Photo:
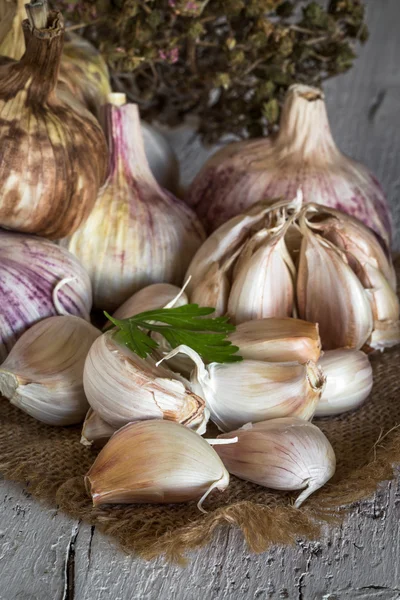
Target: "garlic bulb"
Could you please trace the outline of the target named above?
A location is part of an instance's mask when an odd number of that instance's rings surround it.
[[[319,361],[318,364],[322,369],[326,377],[326,384],[316,409],[315,416],[319,417],[336,415],[356,408],[362,404],[368,397],[371,391],[373,383],[373,378],[372,369],[368,357],[363,352],[350,349],[338,349],[325,352]]]
[[[218,439],[228,439],[234,436],[238,438],[238,443],[214,446],[216,451],[230,473],[242,479],[276,490],[303,490],[294,505],[297,509],[314,492],[325,484],[334,475],[336,464],[335,454],[327,438],[315,425],[297,418],[281,418],[268,421],[246,425],[242,428],[227,434],[218,436]]]
[[[64,26],[61,14],[53,12],[47,13],[47,4],[42,1],[26,5],[29,19],[22,23],[26,42],[26,51],[19,62],[10,62],[0,66],[0,107],[3,117],[0,127],[0,141],[2,149],[0,160],[2,193],[0,201],[0,226],[20,231],[34,233],[55,239],[68,235],[76,229],[89,214],[95,202],[98,190],[104,181],[107,167],[107,147],[100,124],[82,107],[78,112],[54,93],[63,44]]]
[[[109,438],[114,434],[117,429],[104,421],[93,409],[89,408],[84,421],[82,429],[81,444],[85,446],[90,446],[93,444],[97,446],[105,445]]]
[[[269,318],[245,322],[238,325],[233,333],[228,336],[231,343],[239,347],[241,356],[246,359],[273,362],[297,362],[303,364],[309,361],[317,362],[321,353],[321,342],[318,331],[318,325],[299,319],[284,318],[286,319]]]
[[[276,363],[248,360],[231,364],[212,363],[206,366],[195,351],[186,346],[178,346],[165,357],[166,360],[181,352],[193,359],[195,367],[191,374],[191,384],[193,391],[204,399],[212,420],[221,431],[229,431],[250,421],[255,422],[289,416],[296,416],[306,420],[312,418],[324,387],[325,377],[321,369],[310,360],[305,366],[294,362]]]
[[[185,292],[180,293],[180,288],[171,284],[161,283],[147,286],[134,294],[127,300],[114,312],[113,316],[119,319],[128,318],[139,313],[166,307],[172,302],[174,307],[182,306],[188,304],[188,299]]]
[[[0,230],[0,362],[6,358],[7,354],[24,331],[41,319],[59,314],[70,314],[82,317],[88,320],[92,304],[92,294],[89,276],[76,258],[66,250],[47,240],[32,236],[8,232]]]
[[[152,357],[142,359],[124,346],[117,344],[113,338],[113,331],[104,334],[92,345],[86,361],[84,372],[84,389],[90,406],[104,421],[115,427],[120,427],[132,421],[152,419],[164,419],[176,421],[194,429],[200,433],[204,433],[209,415],[201,398],[191,391],[189,383],[182,377],[163,367],[157,367]]]
[[[208,230],[212,231],[234,216],[245,211],[251,205],[266,198],[293,197],[298,187],[302,188],[305,197],[308,201],[333,207],[352,214],[374,230],[388,243],[390,239],[391,223],[389,208],[380,185],[365,166],[347,157],[340,152],[332,138],[322,91],[302,85],[294,85],[289,89],[283,108],[278,136],[230,144],[215,154],[206,164],[194,180],[188,193],[187,201],[196,211]]]
[[[114,434],[98,456],[85,478],[86,487],[92,497],[94,506],[112,503],[177,503],[198,500],[198,508],[204,512],[201,505],[210,492],[216,488],[223,492],[229,484],[229,475],[214,449],[202,438],[194,432],[178,424],[166,421],[148,421],[141,423],[130,423]]]
[[[179,188],[179,165],[175,154],[170,144],[166,138],[159,130],[143,121],[141,121],[141,128],[146,156],[151,172],[161,187],[168,189],[173,193],[177,193]]]
[[[83,372],[85,359],[92,344],[101,332],[84,320],[74,316],[60,316],[45,319],[34,325],[21,336],[0,368],[0,393],[9,399],[11,403],[38,420],[50,425],[67,425],[81,422],[88,408],[83,388]]]
[[[111,150],[109,178],[100,193],[95,207],[87,221],[67,242],[68,247],[81,261],[88,270],[92,280],[95,306],[103,309],[114,310],[136,291],[149,284],[163,281],[180,285],[188,264],[203,239],[203,230],[189,207],[158,186],[150,171],[144,152],[137,105],[125,104],[124,94],[111,94],[106,108],[108,133]]]

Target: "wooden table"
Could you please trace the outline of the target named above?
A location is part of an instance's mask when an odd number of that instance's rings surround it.
[[[184,569],[166,564],[162,559],[149,563],[123,554],[106,538],[88,525],[74,521],[54,509],[38,505],[22,487],[5,481],[0,481],[0,600],[199,600],[247,599],[344,600],[400,600],[400,489],[399,480],[385,485],[373,498],[358,505],[351,513],[342,527],[326,530],[322,539],[311,543],[299,541],[295,548],[275,548],[261,555],[249,555],[239,531],[225,528],[219,532],[210,546],[192,554],[189,566]],[[369,0],[367,4],[371,37],[353,71],[330,82],[325,86],[334,136],[344,151],[368,164],[380,178],[392,204],[397,234],[396,249],[400,248],[400,0]],[[182,162],[184,179],[188,180],[200,166],[207,153],[186,128],[170,134]]]

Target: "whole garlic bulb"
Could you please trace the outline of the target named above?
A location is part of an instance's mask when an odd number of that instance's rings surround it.
[[[10,62],[0,66],[0,107],[3,117],[0,127],[0,142],[2,149],[0,160],[0,181],[2,192],[0,203],[0,226],[20,231],[32,233],[55,239],[68,235],[74,231],[90,213],[96,199],[99,188],[104,182],[107,166],[107,149],[105,139],[99,123],[82,107],[77,110],[65,101],[66,96],[56,95],[55,91],[64,38],[64,26],[61,13],[47,12],[47,4],[42,1],[26,5],[29,19],[22,22],[27,50],[19,62]]]
[[[143,360],[126,347],[115,342],[113,338],[113,331],[109,331],[101,336],[92,346],[87,357],[84,372],[84,389],[90,406],[104,421],[115,427],[120,427],[132,421],[155,419],[164,419],[176,421],[196,430],[200,433],[204,433],[209,415],[202,398],[193,393],[188,381],[164,367],[158,367],[150,356]]]
[[[116,432],[99,454],[85,478],[86,487],[93,500],[94,507],[112,503],[178,503],[199,500],[198,507],[203,512],[202,503],[213,489],[225,490],[229,483],[229,475],[214,449],[200,436],[179,424],[166,421],[146,421],[142,423],[131,423]]]
[[[205,366],[200,356],[193,349],[182,345],[171,351],[163,360],[167,360],[180,353],[185,354],[193,360],[194,367],[190,377],[192,390],[204,399],[212,420],[222,432],[230,431],[247,423],[290,416],[296,416],[305,420],[312,419],[325,384],[325,376],[321,369],[311,361],[304,365],[292,362],[278,363],[270,363],[262,361],[246,360],[232,364],[211,363]]]
[[[59,314],[69,314],[78,316],[88,320],[92,304],[92,293],[90,280],[88,274],[76,258],[66,250],[47,240],[36,237],[0,230],[0,361],[4,360],[17,340],[25,330],[41,319]]]
[[[333,476],[336,466],[335,454],[327,438],[315,425],[297,418],[282,418],[253,424],[249,424],[235,431],[217,437],[220,439],[238,438],[238,443],[214,446],[216,451],[230,473],[242,479],[276,490],[303,490],[294,505],[297,509],[314,492],[321,487]]]
[[[373,383],[372,367],[366,354],[360,351],[349,349],[337,349],[335,350],[329,350],[323,354],[318,363],[323,370],[326,377],[326,384],[316,409],[315,416],[319,417],[336,415],[359,407],[368,397],[371,391]]]
[[[373,230],[388,244],[390,240],[391,221],[389,208],[380,185],[366,167],[342,154],[335,144],[330,129],[322,90],[302,85],[293,85],[288,91],[282,113],[278,136],[230,144],[215,154],[206,164],[194,180],[188,192],[187,201],[196,211],[209,231],[214,230],[233,216],[243,212],[251,205],[266,198],[293,197],[298,187],[302,188],[305,197],[308,201],[337,208],[356,217]]]
[[[61,316],[45,319],[34,325],[20,337],[0,369],[0,393],[9,399],[11,403],[38,420],[50,425],[68,425],[81,422],[87,411],[88,405],[83,388],[83,372],[86,356],[92,344],[101,332],[84,320],[74,316]]]
[[[91,276],[95,306],[103,309],[114,310],[131,295],[144,286],[161,281],[180,285],[186,269],[193,255],[203,241],[204,235],[201,227],[193,212],[182,202],[160,187],[151,173],[145,156],[137,105],[125,104],[125,96],[121,94],[111,94],[106,108],[108,133],[111,152],[109,177],[99,196],[91,215],[78,231],[66,242],[68,247],[81,261]]]

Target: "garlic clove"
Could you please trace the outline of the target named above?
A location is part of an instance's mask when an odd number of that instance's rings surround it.
[[[114,427],[118,428],[132,421],[152,419],[165,419],[179,422],[204,434],[209,416],[203,400],[191,391],[188,381],[165,367],[157,367],[152,357],[142,359],[124,346],[117,344],[113,339],[113,332],[109,331],[98,338],[91,348],[85,364],[84,375],[84,389],[90,406],[102,419]]]
[[[297,287],[297,299],[299,316],[308,321],[318,323],[323,349],[330,349],[345,347],[360,349],[372,333],[373,325],[372,311],[366,294],[361,283],[348,264],[344,255],[332,244],[315,234],[306,227],[303,222],[302,228],[303,236],[298,270]]]
[[[400,344],[400,320],[396,321],[381,321],[375,322],[374,329],[366,345],[366,350],[378,350],[382,352],[387,348],[390,348]]]
[[[203,511],[201,504],[207,495],[215,488],[224,491],[229,483],[229,475],[214,449],[196,433],[178,424],[166,421],[146,421],[142,423],[130,423],[114,434],[98,456],[85,478],[86,487],[91,495],[95,506],[111,503],[178,503],[199,500],[199,508]]]
[[[38,420],[51,425],[67,425],[81,422],[88,408],[83,388],[83,370],[86,357],[92,344],[100,335],[100,331],[84,320],[73,316],[60,316],[45,319],[34,325],[21,336],[0,368],[0,393],[9,399],[11,403]]]
[[[361,351],[349,349],[338,349],[326,351],[319,361],[318,364],[323,371],[326,377],[326,384],[316,409],[315,416],[320,417],[336,415],[352,410],[360,406],[368,397],[371,391],[373,383],[373,378],[372,369],[368,357]]]
[[[181,288],[172,284],[164,283],[152,284],[143,288],[134,294],[127,300],[114,312],[113,316],[119,319],[128,318],[139,313],[165,307],[176,298],[177,298],[173,305],[175,307],[182,306],[188,304],[188,298],[185,292],[181,293]]]
[[[117,429],[104,421],[93,409],[89,408],[84,421],[82,428],[81,440],[80,441],[83,446],[103,446],[115,432]]]
[[[321,369],[310,360],[305,366],[297,363],[271,363],[249,360],[231,364],[212,363],[206,366],[198,354],[188,346],[178,346],[165,357],[165,361],[179,353],[185,354],[193,360],[195,367],[191,374],[191,384],[193,391],[204,399],[212,420],[221,431],[230,431],[250,421],[255,422],[289,416],[295,416],[307,420],[313,416],[325,385],[325,377]]]
[[[230,473],[242,479],[276,490],[303,490],[294,505],[297,509],[314,492],[320,488],[333,476],[336,466],[336,458],[332,447],[325,435],[315,425],[297,418],[279,418],[273,420],[247,425],[240,429],[218,436],[218,439],[238,438],[238,443],[214,446],[216,451]]]
[[[228,279],[224,268],[215,261],[205,273],[202,279],[193,290],[190,299],[191,303],[195,303],[202,306],[215,308],[215,313],[211,316],[216,317],[226,314],[230,288]]]
[[[273,362],[296,362],[303,364],[311,360],[317,363],[321,353],[321,342],[318,330],[318,325],[299,319],[285,318],[281,319],[273,318],[254,320],[239,324],[234,332],[229,335],[229,340],[240,348],[240,355],[245,359]]]

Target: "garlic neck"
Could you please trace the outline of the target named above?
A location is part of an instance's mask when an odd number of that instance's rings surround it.
[[[282,154],[298,154],[302,160],[313,155],[319,156],[333,153],[340,155],[331,133],[323,92],[321,90],[303,85],[293,85],[288,92],[282,111],[279,134],[276,139],[276,146]]]

